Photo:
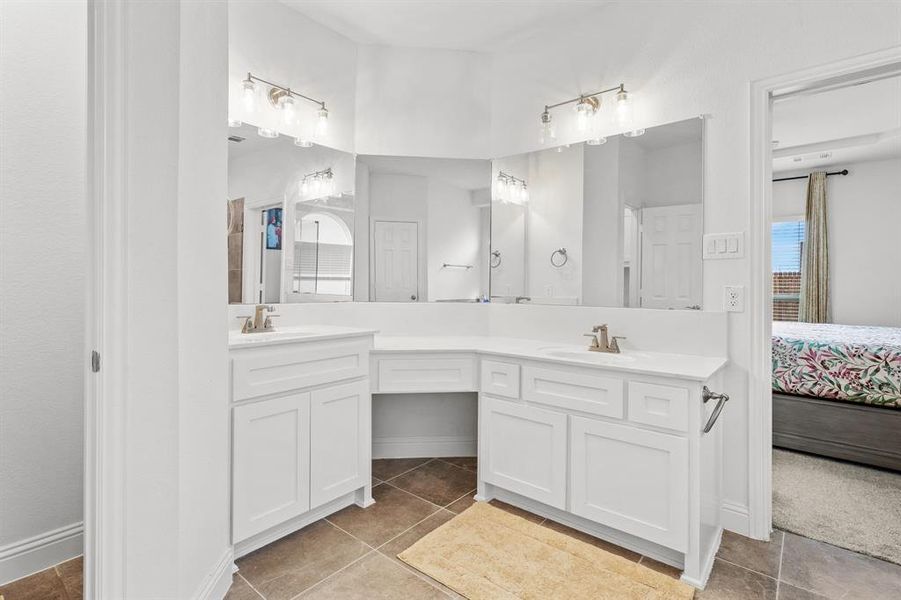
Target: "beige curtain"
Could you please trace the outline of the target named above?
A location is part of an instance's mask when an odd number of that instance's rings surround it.
[[[829,321],[829,269],[827,223],[826,172],[814,172],[809,175],[806,204],[805,243],[803,248],[799,317],[799,322],[824,323]]]

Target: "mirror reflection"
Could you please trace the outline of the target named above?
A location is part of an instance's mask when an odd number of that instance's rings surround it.
[[[358,269],[358,290],[365,289],[369,295],[357,299],[397,302],[477,302],[488,298],[488,272],[491,164],[488,160],[358,155],[357,160],[357,223],[368,223],[368,229],[358,227],[356,239],[358,262],[369,267]]]
[[[702,119],[693,119],[646,129],[641,135],[611,137],[594,144],[581,143],[498,159],[492,163],[492,200],[490,266],[491,301],[496,302],[518,302],[671,309],[700,309],[702,260]]]
[[[288,137],[265,138],[258,136],[256,126],[245,125],[229,130],[228,202],[228,274],[230,303],[264,303],[353,300],[354,177],[354,155],[321,146],[299,147]]]

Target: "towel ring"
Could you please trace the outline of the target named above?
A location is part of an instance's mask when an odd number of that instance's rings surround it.
[[[564,247],[556,250],[551,254],[550,261],[553,267],[559,268],[565,265],[568,260],[567,251]],[[559,254],[562,259],[555,258]]]
[[[498,268],[501,264],[502,260],[501,258],[501,254],[499,250],[495,250],[491,252],[490,267],[493,268]]]

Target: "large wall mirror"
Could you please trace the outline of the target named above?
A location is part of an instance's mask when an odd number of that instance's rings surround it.
[[[490,245],[490,189],[491,163],[487,160],[454,159],[357,155],[357,208],[358,224],[356,242],[358,261],[358,284],[356,296],[358,300],[401,302],[477,302],[488,298],[488,256]]]
[[[696,118],[611,137],[600,144],[574,144],[493,160],[491,216],[490,285],[492,301],[670,309],[700,309],[702,300],[703,172],[703,119]]]
[[[263,138],[258,135],[257,128],[246,124],[229,130],[228,198],[228,294],[230,303],[272,303],[352,300],[354,287],[354,158],[352,154],[317,145],[302,147],[295,145],[290,137]]]

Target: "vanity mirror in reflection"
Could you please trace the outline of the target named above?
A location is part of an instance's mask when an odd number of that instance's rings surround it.
[[[259,136],[255,126],[244,125],[229,130],[228,205],[228,260],[229,302],[250,304],[294,302],[348,301],[353,299],[354,221],[354,158],[352,154],[317,145],[300,147],[287,137],[266,138]]]
[[[494,160],[492,166],[490,277],[492,301],[670,309],[700,309],[702,285],[703,119],[695,118],[586,143],[574,144]]]
[[[488,282],[491,163],[487,160],[357,155],[356,201],[358,224],[366,223],[368,227],[358,226],[356,234],[357,264],[356,300],[400,302],[477,302],[488,297]]]

